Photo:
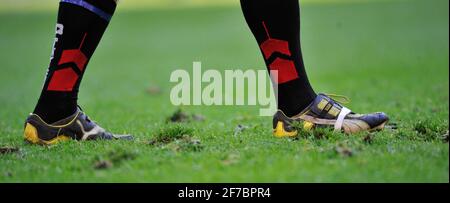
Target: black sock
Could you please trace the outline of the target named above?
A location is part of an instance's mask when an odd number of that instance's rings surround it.
[[[38,115],[48,123],[52,123],[72,115],[77,110],[77,100],[78,90],[82,77],[87,65],[99,42],[115,10],[116,4],[115,0],[61,0],[59,7],[56,30],[56,35],[52,55],[45,82],[38,102],[35,108],[34,113]]]
[[[309,83],[305,70],[302,57],[300,45],[300,11],[298,0],[241,0],[241,6],[246,20],[259,45],[268,69],[269,70],[278,70],[278,108],[282,110],[287,116],[292,116],[298,114],[312,102],[316,95]]]

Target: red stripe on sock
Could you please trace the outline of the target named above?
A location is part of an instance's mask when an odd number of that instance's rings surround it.
[[[261,44],[260,47],[263,52],[265,58],[268,59],[273,53],[278,52],[284,54],[288,56],[291,56],[291,53],[289,49],[289,45],[287,41],[275,39],[268,39]]]
[[[294,80],[298,78],[298,74],[296,70],[295,65],[291,60],[288,60],[280,58],[276,58],[274,62],[269,65],[270,70],[277,70],[278,72],[278,78],[275,78],[276,84],[280,84]]]
[[[70,50],[64,50],[61,57],[59,62],[58,65],[65,64],[63,63],[68,63],[72,62],[76,64],[78,69],[81,71],[83,71],[85,67],[87,60],[88,60],[86,56],[78,49],[74,49]]]
[[[76,72],[70,68],[64,68],[66,69],[57,70],[54,72],[48,86],[47,90],[52,91],[72,91],[75,84],[78,78],[78,76]]]

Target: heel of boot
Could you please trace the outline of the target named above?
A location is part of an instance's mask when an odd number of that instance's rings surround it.
[[[37,129],[32,125],[30,123],[26,123],[26,125],[24,131],[24,140],[30,143],[35,144],[39,144],[40,142],[40,140],[37,133]]]
[[[274,129],[273,130],[273,135],[278,138],[287,137],[294,137],[298,134],[296,130],[294,131],[286,131],[284,127],[284,123],[282,121],[278,121]]]

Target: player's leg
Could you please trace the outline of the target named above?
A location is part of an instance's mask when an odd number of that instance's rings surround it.
[[[43,88],[38,102],[35,108],[34,113],[38,115],[48,123],[52,123],[67,117],[76,112],[77,108],[77,100],[78,90],[82,77],[87,65],[99,42],[114,12],[116,5],[115,0],[61,0],[59,8],[56,30],[56,35],[50,63]]]
[[[274,117],[274,134],[279,137],[292,136],[296,136],[297,133],[290,124],[295,121],[299,121],[304,123],[304,128],[309,129],[315,126],[329,126],[348,133],[358,132],[364,130],[382,129],[388,118],[384,113],[378,113],[362,115],[353,113],[331,98],[327,95],[321,94],[316,95],[309,82],[305,70],[300,45],[300,10],[298,0],[241,0],[241,5],[246,21],[257,41],[268,69],[278,71],[278,77],[274,79],[278,86],[278,106],[279,110]]]
[[[278,70],[278,108],[284,112],[287,116],[293,116],[297,114],[309,105],[314,99],[316,95],[308,80],[303,61],[300,44],[300,21],[298,0],[284,0],[280,1],[274,0],[241,0],[242,9],[247,23],[258,43],[268,70]]]
[[[41,94],[38,102],[33,113],[27,119],[25,126],[25,139],[34,143],[52,143],[62,139],[72,138],[77,139],[113,138],[112,134],[108,133],[93,122],[89,120],[77,106],[78,89],[88,63],[101,39],[116,8],[116,0],[61,0],[57,19],[55,40],[50,62]]]

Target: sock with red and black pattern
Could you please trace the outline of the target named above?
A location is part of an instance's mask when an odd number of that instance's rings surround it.
[[[78,89],[87,65],[102,37],[116,8],[116,0],[61,0],[60,2],[56,28],[56,35],[53,47],[50,63],[40,97],[34,111],[39,116],[48,123],[52,123],[67,117],[76,112],[77,108]]]
[[[309,82],[304,66],[300,44],[300,9],[298,0],[241,0],[241,6],[247,23],[257,41],[269,71],[274,70],[278,71],[278,77],[273,79],[278,86],[278,108],[282,110],[287,116],[293,116],[299,113],[309,105],[314,99],[316,95]]]

